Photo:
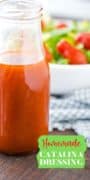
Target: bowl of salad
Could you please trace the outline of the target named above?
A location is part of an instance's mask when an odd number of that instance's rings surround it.
[[[85,88],[90,86],[90,22],[88,21],[79,21],[81,22],[74,21],[70,21],[66,22],[58,21],[49,18],[46,22],[43,18],[42,22],[43,38],[45,53],[47,61],[49,62],[51,79],[51,94],[65,94],[70,92],[76,89]]]

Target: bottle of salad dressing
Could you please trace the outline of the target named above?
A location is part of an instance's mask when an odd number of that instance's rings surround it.
[[[2,0],[0,3],[0,152],[11,154],[19,154],[32,152],[37,151],[38,146],[37,143],[39,137],[48,133],[48,128],[49,90],[49,72],[48,65],[45,59],[43,51],[43,46],[41,32],[41,17],[40,19],[42,8],[33,0]]]

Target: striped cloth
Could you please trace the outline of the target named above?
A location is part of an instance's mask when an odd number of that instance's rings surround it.
[[[54,128],[60,130],[71,129],[75,130],[76,133],[82,135],[86,138],[88,145],[89,148],[90,146],[90,88],[86,89],[83,89],[75,91],[73,94],[67,96],[57,97],[51,96],[50,107],[50,114],[49,129],[51,132]]]

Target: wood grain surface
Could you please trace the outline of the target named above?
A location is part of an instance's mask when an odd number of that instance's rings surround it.
[[[0,180],[90,180],[90,150],[89,148],[86,154],[86,158],[87,162],[86,164],[86,168],[82,170],[66,170],[54,169],[40,170],[37,168],[36,155],[20,156],[8,156],[1,154],[0,155]],[[53,134],[73,134],[73,131],[68,131],[62,132],[64,133],[54,131]]]

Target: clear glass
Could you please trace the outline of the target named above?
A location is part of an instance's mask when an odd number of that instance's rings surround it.
[[[4,0],[0,2],[0,25],[1,23],[0,31],[0,151],[9,154],[16,154],[32,152],[37,150],[38,146],[37,142],[39,137],[42,135],[48,134],[48,128],[49,106],[49,70],[48,65],[45,59],[43,49],[43,45],[41,31],[41,19],[40,21],[41,10],[40,6],[35,3],[35,0],[15,1],[11,0],[7,1],[8,0]]]

